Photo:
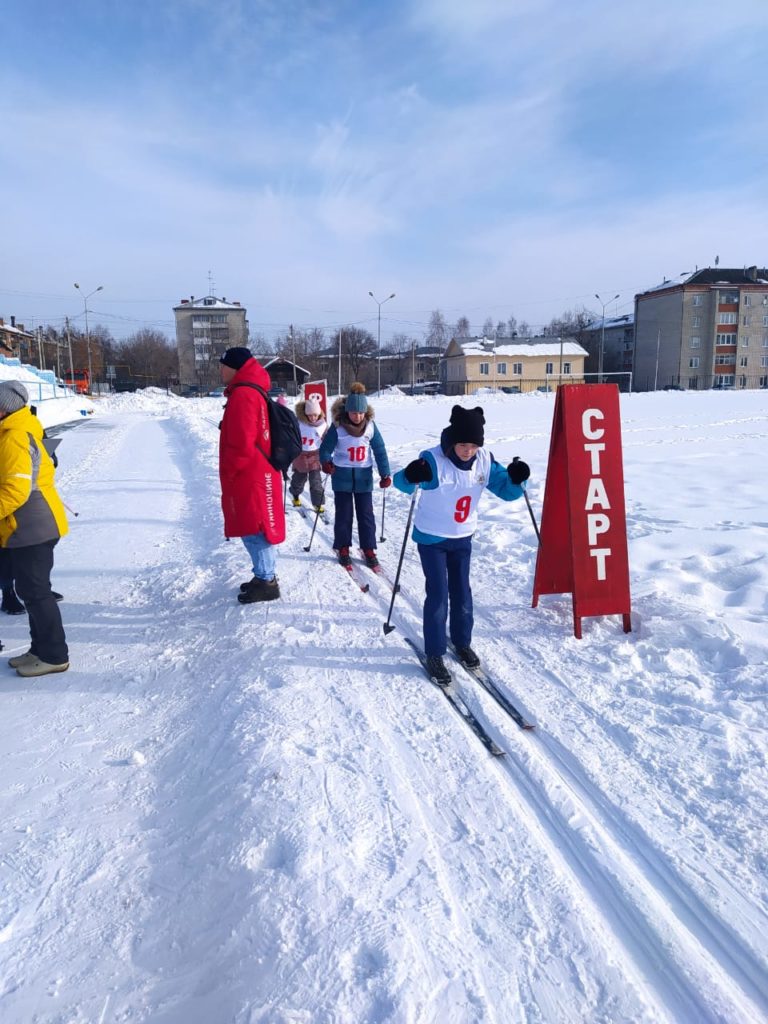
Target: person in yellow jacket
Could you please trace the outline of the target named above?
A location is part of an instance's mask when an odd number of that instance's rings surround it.
[[[27,406],[28,394],[23,384],[17,381],[0,381],[0,546],[8,551],[17,591],[26,608],[29,618],[31,641],[29,652],[10,659],[9,664],[22,677],[33,677],[68,670],[69,655],[59,607],[52,593],[50,580],[55,545],[68,530],[64,507],[54,487],[54,466],[42,443],[43,427]]]

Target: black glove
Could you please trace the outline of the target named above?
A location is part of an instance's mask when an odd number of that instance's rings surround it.
[[[432,470],[426,459],[422,458],[413,461],[406,466],[404,470],[405,479],[410,483],[416,484],[430,482],[433,478]]]
[[[515,484],[520,485],[530,477],[530,470],[527,464],[519,459],[519,457],[514,457],[513,461],[507,466],[507,471],[511,481]]]

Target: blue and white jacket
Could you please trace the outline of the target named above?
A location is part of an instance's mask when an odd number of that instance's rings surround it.
[[[523,495],[523,487],[512,482],[505,467],[496,462],[491,453],[482,447],[470,461],[462,462],[457,456],[444,431],[439,446],[421,452],[419,458],[425,459],[432,471],[432,479],[427,483],[413,484],[405,478],[404,469],[397,472],[393,479],[394,486],[405,493],[412,494],[418,486],[424,492],[417,511],[412,537],[418,544],[435,544],[447,538],[470,537],[477,526],[477,506],[480,495],[486,488],[502,500],[511,501],[518,499]]]
[[[331,479],[333,491],[358,493],[372,492],[374,484],[373,467],[374,461],[380,478],[390,476],[390,468],[384,440],[374,421],[374,411],[369,402],[363,422],[358,426],[353,425],[346,416],[344,398],[336,398],[331,410],[332,423],[324,437],[320,449],[320,463],[332,461],[335,467]]]

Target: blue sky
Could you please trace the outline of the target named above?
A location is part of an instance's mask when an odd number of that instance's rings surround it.
[[[397,296],[382,309],[382,337],[401,330],[419,337],[435,307],[450,321],[464,314],[479,328],[487,316],[539,324],[575,305],[599,309],[593,293],[622,296],[608,311],[630,312],[634,292],[719,258],[722,267],[768,263],[766,59],[768,3],[649,0],[397,0],[384,4],[330,0],[106,0],[70,3],[12,0],[3,13],[0,77],[0,208],[5,245],[0,276],[0,316],[15,315],[27,325],[83,315],[74,280],[87,291],[104,286],[89,305],[118,338],[148,325],[173,334],[173,307],[183,296],[208,294],[210,270],[217,295],[246,304],[252,331],[271,337],[289,325],[333,327],[352,320],[375,329],[376,307],[367,293]]]

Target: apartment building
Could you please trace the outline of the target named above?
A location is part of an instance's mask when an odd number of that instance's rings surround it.
[[[588,352],[584,369],[587,374],[599,374],[601,362],[600,354],[602,348],[602,371],[606,382],[617,383],[621,390],[629,390],[630,375],[634,370],[634,316],[629,314],[594,320],[582,331],[580,337],[581,342]],[[598,379],[595,377],[588,377],[590,383]]]
[[[467,339],[452,339],[446,349],[440,364],[440,379],[443,392],[449,395],[473,394],[480,388],[493,388],[509,393],[518,393],[536,390],[554,390],[559,383],[584,383],[584,363],[588,351],[571,338],[534,337],[519,339],[493,339],[475,337]]]
[[[219,357],[229,347],[248,347],[248,325],[245,308],[238,302],[229,302],[224,298],[209,295],[198,299],[192,296],[188,299],[182,299],[174,309],[180,384],[184,389],[205,391],[220,384]]]
[[[635,359],[634,390],[644,391],[667,387],[681,387],[687,389],[727,388],[768,388],[768,269],[755,266],[739,269],[730,269],[715,266],[669,281],[635,296]]]
[[[4,319],[0,317],[0,354],[19,358],[23,361],[28,361],[31,355],[34,338],[32,333],[25,331],[23,324],[17,324],[15,316],[11,316],[9,325],[5,323]]]

